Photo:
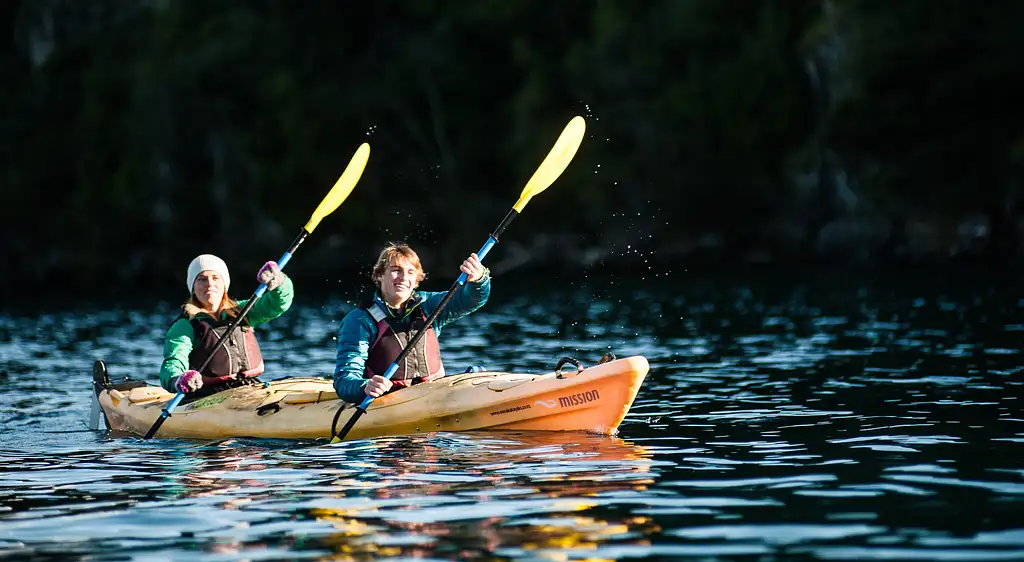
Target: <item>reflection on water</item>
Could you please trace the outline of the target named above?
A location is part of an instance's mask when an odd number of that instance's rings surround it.
[[[454,370],[475,363],[516,371],[550,370],[563,354],[592,363],[609,349],[620,355],[645,354],[653,368],[618,437],[536,432],[447,433],[328,444],[269,440],[144,441],[85,431],[92,359],[108,359],[113,373],[156,379],[161,337],[172,311],[169,303],[146,310],[77,310],[32,317],[0,314],[0,555],[39,560],[89,556],[154,558],[261,559],[422,557],[436,559],[581,560],[585,559],[1024,560],[1024,413],[1020,410],[1022,307],[1014,291],[937,285],[816,282],[765,284],[693,282],[682,288],[619,289],[614,280],[500,300],[445,332],[446,361]],[[297,308],[264,332],[268,369],[283,376],[327,374],[332,366],[338,301],[322,306]]]

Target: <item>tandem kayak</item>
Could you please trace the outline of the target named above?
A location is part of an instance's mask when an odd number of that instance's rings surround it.
[[[553,372],[538,374],[483,372],[456,374],[410,387],[376,398],[346,436],[345,440],[444,431],[464,431],[486,429],[573,431],[614,434],[628,411],[648,371],[649,363],[643,356],[632,356],[583,367],[578,361],[569,369],[562,368],[564,359]],[[241,437],[300,439],[329,438],[355,411],[355,406],[339,400],[330,380],[321,378],[289,378],[233,388],[178,406],[158,431],[155,437],[206,439]],[[144,436],[173,396],[161,387],[127,379],[112,383],[102,360],[94,365],[95,397],[110,430]]]

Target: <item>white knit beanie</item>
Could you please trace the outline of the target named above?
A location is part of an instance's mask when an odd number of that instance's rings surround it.
[[[202,254],[193,259],[188,268],[186,281],[188,290],[190,294],[193,292],[193,286],[196,278],[201,272],[209,270],[214,271],[220,275],[224,281],[225,292],[230,284],[230,277],[226,263],[220,258],[211,254]]]

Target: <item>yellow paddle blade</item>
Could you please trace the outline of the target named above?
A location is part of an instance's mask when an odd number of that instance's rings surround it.
[[[576,116],[568,123],[549,153],[528,182],[519,199],[512,209],[520,213],[531,198],[548,188],[564,171],[575,155],[582,142],[585,132],[585,120],[580,116]]]
[[[308,233],[312,233],[322,219],[334,211],[346,199],[360,179],[368,160],[370,149],[368,143],[363,143],[357,150],[339,179],[315,210],[309,221],[304,228]]]

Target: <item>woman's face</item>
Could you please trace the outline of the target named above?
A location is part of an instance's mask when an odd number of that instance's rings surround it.
[[[381,295],[384,300],[393,307],[398,307],[409,299],[418,285],[419,270],[404,257],[400,257],[390,265],[379,279]]]
[[[207,270],[202,272],[196,277],[193,287],[193,294],[205,310],[212,312],[218,312],[226,292],[223,278],[216,272],[212,270]]]

